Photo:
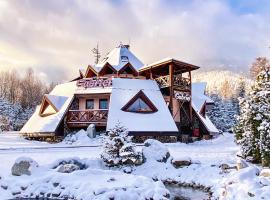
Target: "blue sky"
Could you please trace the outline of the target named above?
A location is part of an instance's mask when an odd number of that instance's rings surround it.
[[[0,70],[15,69],[24,69],[28,67],[33,67],[43,80],[60,80],[73,78],[76,74],[79,67],[85,67],[95,61],[89,51],[99,42],[103,56],[121,42],[126,43],[130,42],[132,51],[146,64],[167,57],[172,57],[198,65],[204,70],[224,68],[237,71],[247,72],[250,64],[257,56],[270,56],[270,34],[270,0],[152,0],[56,0],[0,0]]]

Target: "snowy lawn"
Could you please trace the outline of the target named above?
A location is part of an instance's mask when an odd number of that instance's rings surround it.
[[[171,156],[166,163],[158,162],[149,158],[146,163],[135,168],[131,175],[123,173],[123,169],[109,169],[105,167],[99,156],[102,150],[101,144],[101,140],[97,139],[84,142],[82,146],[94,146],[92,147],[79,147],[81,143],[79,141],[72,144],[61,143],[57,144],[51,144],[40,142],[27,141],[13,133],[14,134],[0,134],[0,185],[4,187],[0,188],[1,198],[8,198],[12,197],[12,193],[19,195],[32,193],[35,194],[42,192],[50,191],[56,195],[60,193],[79,198],[90,199],[95,199],[107,198],[113,196],[122,199],[136,199],[148,197],[153,197],[156,199],[164,199],[168,191],[164,187],[162,183],[154,180],[168,181],[181,183],[187,185],[209,187],[213,193],[213,197],[221,199],[270,199],[270,177],[266,178],[258,175],[261,169],[250,164],[249,167],[240,170],[230,169],[225,172],[219,167],[222,164],[227,164],[233,168],[236,164],[236,153],[239,149],[233,141],[233,135],[229,134],[224,134],[213,140],[202,141],[191,144],[176,143],[170,144],[165,144],[168,148]],[[31,176],[23,176],[17,177],[11,175],[11,168],[17,158],[23,156],[27,156],[37,161],[40,167],[33,171]],[[59,173],[52,166],[58,159],[68,159],[72,157],[76,157],[87,164],[88,168],[67,174]],[[171,159],[190,159],[193,163],[189,166],[176,169],[171,163]],[[24,192],[19,188],[25,188]]]

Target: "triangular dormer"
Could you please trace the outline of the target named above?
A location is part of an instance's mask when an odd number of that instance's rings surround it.
[[[101,76],[107,75],[110,74],[117,74],[117,70],[112,67],[109,63],[106,63],[99,72],[98,75]]]
[[[142,90],[140,90],[125,106],[120,110],[122,110],[126,112],[143,113],[153,113],[158,111],[158,110],[148,97],[146,96]]]
[[[85,78],[89,78],[96,77],[98,73],[97,72],[91,65],[88,65],[87,69],[84,76]]]
[[[126,65],[119,70],[119,74],[132,74],[134,76],[138,76],[139,74],[135,68],[129,63],[126,64]]]
[[[44,95],[41,105],[40,109],[39,114],[41,117],[45,117],[54,114],[56,114],[61,108],[66,101],[68,97],[61,96],[49,95]]]

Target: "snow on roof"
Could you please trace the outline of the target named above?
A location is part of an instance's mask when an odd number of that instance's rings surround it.
[[[107,129],[108,130],[112,128],[119,122],[129,130],[127,131],[140,131],[145,132],[149,131],[168,132],[166,131],[178,132],[178,130],[162,95],[156,82],[151,80],[128,79],[124,79],[114,78],[113,81],[113,87],[111,96],[110,101],[108,118]],[[140,113],[135,113],[122,111],[121,108],[127,104],[141,89],[147,97],[148,97],[158,110],[157,112],[153,113],[144,114]]]
[[[81,88],[77,88],[74,93],[75,94],[100,94],[107,93],[111,93],[112,89],[112,87],[107,87],[101,88],[103,87],[91,88],[87,88],[79,87]]]
[[[108,54],[101,62],[94,66],[99,70],[107,63],[109,63],[112,67],[118,71],[128,63],[130,63],[137,71],[144,65],[128,48],[124,45],[119,45],[119,46],[115,48],[111,51]]]
[[[173,60],[173,58],[171,57],[168,57],[164,58],[155,62],[153,62],[153,63],[142,66],[140,69],[141,70],[150,66],[151,66],[161,63]]]
[[[54,101],[52,103],[56,104],[60,109],[57,113],[44,117],[39,116],[40,106],[37,106],[37,107],[34,113],[31,117],[26,123],[23,127],[20,132],[23,133],[50,133],[55,132],[59,124],[66,112],[69,106],[73,99],[75,88],[76,90],[76,81],[72,81],[74,82],[70,82],[62,84],[57,85],[48,96],[50,100]],[[65,101],[63,101],[64,99],[65,97]]]
[[[58,111],[59,111],[64,104],[65,102],[68,98],[69,97],[64,96],[60,96],[45,94],[47,95],[45,95],[48,100],[53,104]]]
[[[206,103],[214,103],[214,101],[209,97],[205,95],[205,92],[207,83],[205,82],[194,82],[196,83],[192,83],[192,97],[195,96],[201,97],[205,99],[206,101]]]
[[[206,83],[204,82],[200,82],[202,83],[192,83],[192,106],[194,110],[200,119],[201,121],[205,126],[207,130],[211,133],[218,133],[219,131],[207,116],[204,117],[200,112],[205,103],[213,103],[213,100],[206,96],[205,93]]]
[[[87,94],[106,93],[110,93],[112,89],[111,88],[81,88],[76,86],[76,81],[72,81],[74,82],[70,82],[62,84],[57,85],[50,93],[50,94],[45,96],[60,110],[56,113],[45,117],[41,117],[39,114],[40,106],[37,107],[34,113],[21,130],[20,132],[23,133],[50,133],[55,132],[56,129],[61,121],[73,99],[75,93],[76,94]]]

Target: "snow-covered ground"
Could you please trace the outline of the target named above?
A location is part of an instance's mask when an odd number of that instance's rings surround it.
[[[16,194],[23,187],[29,186],[25,191],[29,193],[38,193],[49,190],[55,193],[64,193],[70,196],[74,196],[87,199],[105,199],[111,196],[118,197],[118,199],[142,199],[146,197],[155,197],[155,199],[161,199],[165,198],[167,191],[164,186],[160,181],[156,182],[152,180],[173,181],[184,184],[209,187],[213,193],[213,197],[221,199],[270,199],[270,178],[266,178],[258,175],[260,168],[252,165],[238,171],[235,169],[230,169],[225,172],[219,167],[222,164],[227,164],[233,168],[236,164],[236,154],[239,149],[234,142],[234,138],[232,134],[227,134],[221,135],[216,139],[188,144],[178,143],[166,144],[172,157],[165,163],[149,160],[145,163],[135,168],[132,174],[124,174],[121,169],[109,169],[105,167],[100,158],[100,154],[102,150],[101,146],[102,142],[100,138],[86,141],[83,136],[73,143],[62,142],[58,144],[49,144],[44,142],[28,141],[22,138],[16,133],[8,133],[6,134],[0,134],[0,186],[9,186],[6,190],[0,187],[0,199],[3,199],[12,197],[12,192]],[[22,156],[27,156],[37,161],[40,166],[38,169],[34,170],[31,176],[25,176],[16,177],[11,175],[11,169],[16,159]],[[53,169],[53,163],[72,158],[75,157],[89,167],[86,169],[73,172],[69,174],[60,173]],[[190,158],[192,162],[191,166],[176,169],[170,162],[172,158],[177,159]],[[53,183],[60,185],[55,187]]]

